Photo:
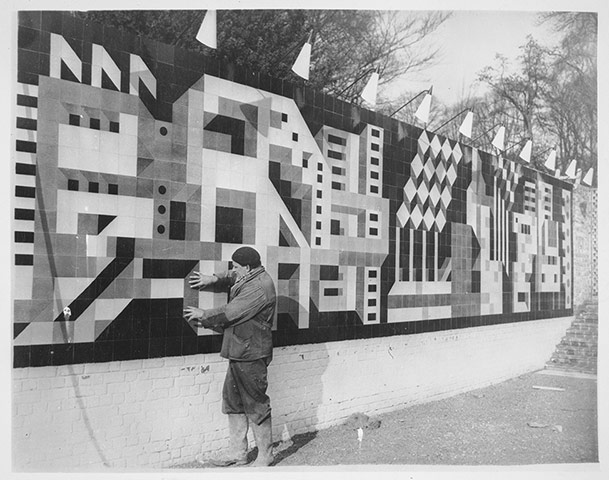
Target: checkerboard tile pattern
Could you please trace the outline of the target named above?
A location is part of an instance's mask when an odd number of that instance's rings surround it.
[[[193,271],[212,272],[228,268],[233,251],[244,243],[256,247],[277,285],[278,306],[273,338],[276,346],[413,333],[564,316],[571,310],[571,186],[509,161],[317,92],[303,84],[251,73],[194,53],[93,24],[87,28],[68,13],[27,11],[19,13],[13,160],[12,225],[14,366],[19,367],[159,357],[219,351],[221,336],[204,329],[194,329],[181,318],[184,305],[212,308],[226,303],[226,292],[190,290],[187,279]]]

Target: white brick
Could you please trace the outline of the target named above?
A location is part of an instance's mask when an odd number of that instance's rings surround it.
[[[105,373],[110,371],[110,363],[94,363],[90,364],[85,364],[83,374],[86,375],[90,375],[98,373]]]
[[[12,377],[14,380],[25,379],[23,378],[28,378],[32,369],[30,368],[16,368],[12,370]]]
[[[33,408],[32,404],[28,403],[24,403],[17,405],[17,415],[21,417],[31,416],[33,412]]]
[[[139,370],[137,380],[140,381],[146,380],[150,379],[150,372],[147,368],[146,370],[140,371]]]
[[[57,376],[57,367],[48,366],[50,367],[37,367],[29,369],[29,378],[53,378]]]
[[[151,370],[150,370],[149,374],[149,378],[154,379],[166,378],[170,377],[170,375],[167,369],[163,368],[159,368]]]
[[[104,379],[105,383],[114,383],[118,382],[123,383],[125,380],[125,373],[123,372],[117,371],[119,372],[111,372],[107,373],[104,375]]]
[[[187,386],[185,387],[181,387],[179,390],[180,393],[180,397],[185,398],[189,398],[200,395],[200,387],[198,386]]]
[[[153,380],[153,389],[165,389],[172,388],[174,385],[174,379],[172,378],[160,378]]]
[[[165,359],[161,358],[155,358],[147,360],[146,364],[149,370],[150,369],[157,369],[165,367]]]
[[[125,394],[121,392],[120,393],[116,393],[112,394],[112,403],[115,405],[119,405],[124,404],[125,400]]]
[[[183,366],[185,362],[185,361],[184,357],[179,356],[181,357],[168,357],[164,359],[166,367]]]
[[[99,404],[99,406],[103,407],[108,406],[113,404],[113,395],[111,394],[106,394],[98,396]]]
[[[18,383],[20,384],[22,392],[23,391],[30,391],[38,389],[39,387],[38,388],[39,383],[43,382],[43,380],[26,379]]]
[[[79,375],[83,373],[85,368],[85,364],[76,364],[72,365],[64,366],[58,368],[58,375],[66,376],[70,376]]]
[[[93,373],[91,374],[88,373],[77,376],[77,385],[98,385],[104,383],[104,374],[98,373]]]
[[[164,398],[168,398],[169,394],[168,393],[168,389],[164,389],[158,388],[155,387],[153,391],[152,390],[148,396],[149,401],[150,400],[155,400]]]
[[[120,371],[127,372],[127,371],[142,370],[144,361],[140,359],[136,360],[124,361],[120,363]]]
[[[42,391],[37,390],[33,391],[24,391],[13,394],[13,403],[15,404],[32,403],[40,401],[42,397],[41,392]],[[55,399],[55,397],[50,399]]]
[[[185,377],[180,377],[176,378],[174,384],[176,387],[189,386],[193,386],[195,383],[194,378],[191,376],[183,376]]]
[[[122,406],[121,404],[121,409],[120,411],[122,415],[127,414],[138,413],[142,411],[142,405],[138,403],[132,402],[125,402]]]
[[[124,393],[129,391],[130,389],[130,384],[128,383],[111,383],[107,385],[107,390],[108,394],[119,393]]]

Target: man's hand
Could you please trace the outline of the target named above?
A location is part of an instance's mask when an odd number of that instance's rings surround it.
[[[204,326],[202,319],[204,314],[204,310],[191,306],[189,306],[184,309],[184,317],[190,324],[195,326],[200,327]]]
[[[214,275],[205,275],[198,272],[193,272],[189,279],[189,284],[192,289],[200,289],[212,285],[218,281],[218,278]]]

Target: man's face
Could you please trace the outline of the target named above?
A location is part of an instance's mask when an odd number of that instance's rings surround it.
[[[249,271],[250,269],[249,265],[244,266],[234,261],[233,260],[232,270],[236,275],[237,279],[239,279],[246,275]]]

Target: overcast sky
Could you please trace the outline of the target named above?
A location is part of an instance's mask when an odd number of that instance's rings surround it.
[[[407,91],[418,91],[426,89],[433,84],[433,95],[447,105],[469,95],[482,92],[482,86],[476,84],[477,75],[484,67],[495,64],[495,55],[499,53],[513,60],[511,64],[517,67],[517,58],[520,53],[519,47],[525,43],[527,35],[531,34],[536,40],[545,45],[555,44],[558,38],[547,24],[537,25],[537,16],[536,12],[492,11],[457,11],[428,39],[434,46],[440,49],[437,64],[419,73],[406,75],[403,79],[395,82],[389,91],[398,94]]]

